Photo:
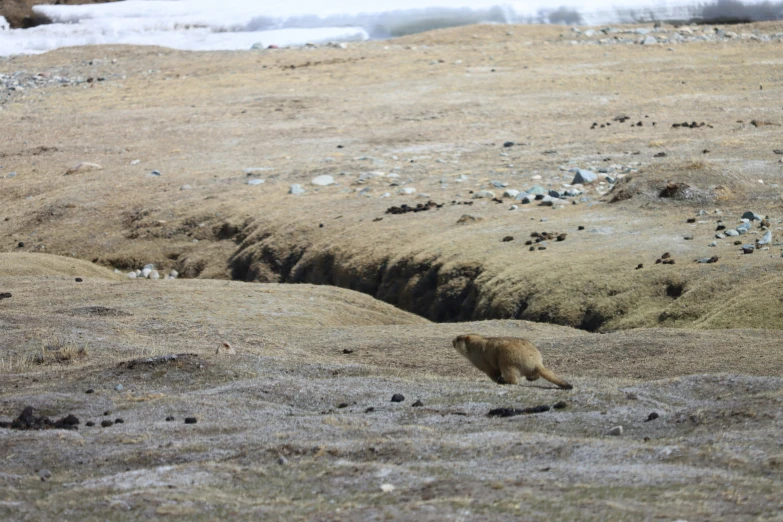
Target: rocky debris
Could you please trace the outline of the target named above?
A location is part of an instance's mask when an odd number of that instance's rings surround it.
[[[334,176],[328,175],[322,175],[316,177],[311,180],[311,184],[317,186],[326,187],[324,186],[334,185],[336,182],[333,177]]]
[[[405,398],[402,394],[397,393],[392,396],[391,401],[397,403],[402,402],[406,399]]]
[[[92,171],[102,170],[103,167],[99,164],[86,162],[80,162],[67,170],[64,175],[71,175],[79,173],[87,172]]]
[[[701,263],[708,264],[717,263],[720,257],[716,255],[708,258],[703,258],[695,260],[696,262]]]
[[[503,194],[503,197],[514,198],[515,198],[520,194],[520,190],[510,189],[506,189]]]
[[[130,279],[151,279],[153,280],[164,279],[168,280],[175,279],[179,276],[179,272],[172,269],[167,276],[163,277],[158,270],[156,270],[154,264],[147,264],[142,268],[127,273],[126,277]]]
[[[406,204],[402,204],[401,206],[392,206],[388,208],[385,212],[385,214],[393,214],[391,215],[405,214],[411,212],[420,212],[427,211],[431,209],[439,209],[443,207],[443,204],[438,204],[431,200],[430,200],[425,203],[420,203],[413,207]]]
[[[667,157],[667,153],[665,152],[659,152],[653,155],[654,158],[658,158]]]
[[[514,237],[512,236],[505,236],[502,240],[502,242],[510,242],[514,240]]]
[[[742,248],[743,254],[753,254],[755,250],[755,246],[751,244],[743,244],[741,248]]]
[[[11,298],[13,294],[6,292],[2,293],[0,293],[0,300],[5,299]]]
[[[505,148],[509,148],[514,146],[516,142],[508,141],[503,144],[504,149]]]
[[[649,422],[655,420],[659,418],[659,414],[656,412],[651,412],[648,416],[646,420],[643,422]]]
[[[742,219],[746,219],[750,221],[760,221],[760,223],[763,219],[762,217],[754,212],[750,211],[745,211],[741,217]]]
[[[416,400],[412,405],[412,407],[420,407],[424,406],[423,402],[420,400]]]
[[[755,127],[772,126],[780,126],[780,124],[769,121],[759,120],[753,119],[755,120],[751,120],[750,124]]]
[[[729,236],[734,237],[740,235],[740,234],[737,230],[733,229],[726,229],[724,232],[725,236]],[[720,234],[716,234],[716,239],[718,235],[722,235]]]
[[[537,406],[524,408],[496,408],[489,411],[487,415],[489,417],[499,417],[503,418],[516,416],[526,414],[532,414],[550,411],[551,407],[547,405],[541,405]]]
[[[636,266],[635,270],[639,270],[644,268],[644,265],[641,263]]]
[[[660,258],[658,258],[655,262],[655,264],[675,264],[674,260],[671,256],[669,252],[665,252],[667,253],[662,254]]]
[[[5,96],[0,98],[0,104],[4,104],[18,96],[23,96],[32,91],[40,91],[50,88],[82,86],[86,87],[105,82],[109,79],[121,79],[122,75],[103,73],[98,76],[90,76],[91,72],[87,72],[87,68],[68,66],[64,66],[56,69],[51,69],[46,71],[30,72],[26,70],[22,70],[4,74],[0,72],[0,90]],[[94,69],[90,66],[89,71]],[[93,62],[88,65],[93,66]]]
[[[236,351],[229,342],[223,341],[218,347],[216,351],[216,355],[232,355],[236,354]]]
[[[305,193],[307,191],[299,184],[291,184],[289,190],[288,194],[296,195],[300,195]]]
[[[612,436],[621,436],[623,433],[623,427],[621,426],[615,426],[610,429],[607,433]]]
[[[17,418],[10,422],[0,422],[0,428],[4,428],[18,430],[34,430],[53,429],[76,430],[80,422],[78,418],[70,414],[58,420],[54,421],[45,416],[38,417],[34,415],[34,408],[31,406],[26,406]]]
[[[106,420],[101,421],[101,427],[105,427],[104,428],[113,426],[114,424],[114,422],[108,419]]]
[[[530,245],[534,243],[532,242],[539,243],[544,243],[544,245],[546,241],[555,241],[560,242],[565,241],[568,233],[548,232],[532,232],[530,236],[532,239],[526,242],[526,245]]]
[[[706,127],[709,128],[713,128],[713,126],[709,125],[704,122],[697,123],[696,121],[689,122],[691,123],[686,122],[680,123],[676,123],[672,124],[672,128],[687,128],[694,129]]]
[[[197,418],[195,417],[187,417],[184,419],[184,423],[187,424],[196,424],[197,422]]]
[[[762,238],[757,240],[757,245],[767,245],[771,243],[772,239],[772,231],[768,230],[764,235]]]
[[[413,187],[402,187],[398,192],[399,194],[404,195],[412,195],[416,193],[417,189]]]

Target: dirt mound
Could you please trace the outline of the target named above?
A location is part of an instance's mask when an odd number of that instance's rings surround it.
[[[22,253],[0,253],[0,277],[19,277],[23,276],[36,277],[44,276],[53,277],[70,277],[97,278],[105,280],[119,280],[119,276],[105,268],[84,260],[54,255]]]

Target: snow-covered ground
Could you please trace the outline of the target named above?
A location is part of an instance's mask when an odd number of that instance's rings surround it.
[[[634,9],[637,14],[652,10],[659,16],[688,16],[688,8],[693,2],[670,2],[651,0],[563,0],[555,3],[545,0],[511,1],[491,0],[338,0],[327,2],[320,0],[259,1],[255,0],[126,0],[121,2],[78,6],[56,5],[37,6],[36,10],[49,16],[55,23],[24,30],[9,30],[0,18],[0,55],[37,53],[67,46],[98,44],[128,44],[157,45],[186,50],[225,50],[248,49],[255,44],[285,46],[315,43],[381,38],[439,27],[478,23],[513,23],[549,21],[548,13],[561,6],[577,11],[586,25],[630,20],[628,10]]]

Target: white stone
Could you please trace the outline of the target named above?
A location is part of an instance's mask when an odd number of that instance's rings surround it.
[[[131,272],[127,274],[127,277],[130,279],[135,279],[137,278],[137,274],[135,272]]]
[[[156,279],[154,280],[160,279],[160,275],[158,271],[156,270],[151,270],[148,277],[150,278],[148,279]]]
[[[307,191],[299,184],[292,184],[289,190],[289,194],[298,195],[303,194]]]
[[[321,175],[311,180],[311,184],[318,186],[327,186],[335,184],[334,178],[330,175]]]
[[[253,186],[259,185],[264,183],[266,181],[265,180],[257,178],[253,178],[255,179],[248,180],[247,184]]]
[[[504,198],[505,197],[515,198],[520,192],[520,191],[513,189],[506,189],[503,194]]]
[[[410,187],[405,187],[398,190],[399,194],[406,195],[411,195],[417,192],[416,188]]]
[[[141,277],[146,278],[148,278],[150,275],[152,271],[152,269],[148,268],[144,268],[141,272]]]
[[[615,426],[608,431],[608,434],[614,436],[619,436],[623,434],[623,427],[621,426]]]

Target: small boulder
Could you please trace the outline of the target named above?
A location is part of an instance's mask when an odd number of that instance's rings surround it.
[[[571,184],[586,184],[591,183],[597,180],[597,174],[591,171],[584,169],[576,169],[575,175]]]
[[[327,186],[332,185],[336,183],[334,179],[331,175],[322,175],[316,177],[311,180],[311,184],[317,186]]]
[[[299,184],[292,184],[289,189],[289,194],[296,195],[300,195],[305,193],[307,191]]]

